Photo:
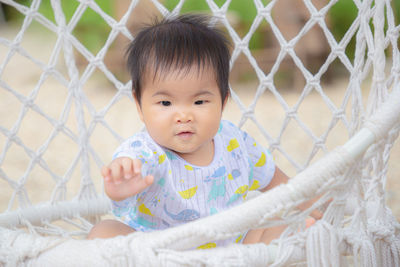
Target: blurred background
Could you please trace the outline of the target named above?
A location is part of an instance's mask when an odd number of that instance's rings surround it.
[[[302,0],[278,0],[272,10],[273,21],[287,41],[296,36],[310,18],[310,13]],[[96,12],[88,7],[74,28],[72,33],[93,55],[97,54],[104,45],[111,30],[109,24]],[[312,73],[316,73],[325,61],[330,51],[325,35],[320,27],[316,26],[296,44],[295,51],[307,69]],[[251,38],[249,44],[250,50],[265,73],[269,72],[280,50],[280,46],[268,23],[264,20],[259,26]],[[346,1],[342,0],[333,5],[328,12],[325,21],[336,40],[341,40],[354,21],[358,14],[358,10],[354,2],[350,0]],[[232,0],[229,6],[227,15],[230,23],[242,39],[247,34],[257,14],[257,9],[253,0]],[[124,62],[124,54],[120,51],[125,48],[129,41],[124,35],[120,34],[105,56],[105,64],[114,74],[125,82],[129,79],[126,72]],[[151,22],[156,17],[162,17],[159,11],[151,0],[140,0],[134,10],[128,21],[129,28],[133,34],[144,25]],[[301,73],[296,71],[293,60],[289,57],[282,64],[275,81],[279,88],[299,90],[304,87],[304,80]],[[126,12],[131,2],[130,0],[96,0],[97,4],[106,14],[119,21]],[[234,65],[231,76],[232,82],[242,82],[256,79],[255,73],[245,57],[240,57]],[[3,27],[20,27],[23,22],[24,16],[17,9],[5,4],[1,4],[0,19]],[[186,0],[182,7],[181,12],[199,12],[212,13],[206,1],[192,0]],[[74,1],[60,1],[68,22],[73,16],[80,2]],[[323,82],[328,82],[343,73],[343,67],[338,60],[323,78]],[[40,2],[39,12],[49,20],[55,22],[50,0]],[[345,53],[350,59],[354,58],[355,46],[355,36],[353,36],[347,45]],[[393,0],[392,4],[397,24],[400,18],[400,0]],[[180,0],[159,0],[171,12],[177,5]],[[311,0],[312,4],[318,10],[328,5],[329,0]],[[49,31],[38,23],[32,22],[32,31],[39,30],[42,35]],[[77,52],[77,59],[82,69],[89,63]],[[32,5],[32,0],[18,0],[14,2],[28,6]],[[222,6],[227,0],[215,0],[215,5]],[[269,4],[269,0],[261,0],[264,5]]]
[[[26,198],[35,203],[48,200],[55,196],[54,187],[64,183],[66,198],[72,198],[87,186],[81,181],[80,149],[74,137],[79,136],[74,115],[76,107],[68,101],[68,85],[62,77],[69,77],[62,54],[58,55],[55,73],[43,78],[42,73],[56,52],[58,38],[53,26],[56,22],[50,0],[36,1],[18,0],[16,6],[0,3],[0,185],[0,211],[15,209],[18,205],[15,193],[20,185],[27,188],[28,193],[26,197],[18,193],[20,198]],[[273,82],[279,96],[267,90],[261,95],[257,95],[260,82],[254,68],[248,58],[242,52],[233,63],[230,79],[232,89],[239,97],[245,107],[256,105],[255,114],[270,138],[248,119],[242,128],[249,132],[264,145],[270,148],[278,165],[291,177],[332,149],[348,140],[350,133],[345,119],[336,121],[331,107],[344,109],[346,119],[351,120],[351,102],[345,92],[350,79],[350,72],[338,57],[325,69],[320,81],[324,94],[315,89],[299,102],[299,98],[306,84],[306,78],[288,53],[278,66],[274,64],[281,50],[280,42],[269,23],[264,19],[256,28],[249,42],[249,49],[261,70],[266,74],[276,68]],[[85,105],[83,112],[90,134],[90,144],[98,154],[89,159],[91,176],[97,193],[103,191],[98,171],[102,164],[109,162],[115,148],[121,140],[140,130],[143,126],[135,113],[134,105],[128,91],[121,88],[130,81],[125,66],[124,52],[131,39],[119,31],[111,44],[106,44],[112,29],[110,24],[123,18],[132,3],[128,0],[95,0],[96,4],[103,11],[103,15],[89,7],[82,9],[80,1],[64,0],[61,5],[74,37],[78,42],[74,43],[74,54],[79,70],[83,93],[91,102]],[[305,2],[310,2],[317,11],[323,8],[330,2],[326,0],[278,0],[272,9],[272,21],[286,41],[295,38],[311,18],[311,14]],[[352,0],[340,0],[331,6],[324,20],[335,41],[345,41],[345,53],[350,63],[354,63],[356,35],[346,35],[357,16],[358,9]],[[319,72],[332,51],[325,34],[320,25],[316,24],[297,42],[294,50],[304,67],[312,74]],[[228,21],[240,38],[244,38],[250,30],[258,11],[253,0],[232,0],[227,13]],[[387,199],[396,216],[400,220],[400,148],[398,140],[393,148],[387,171]],[[152,0],[142,0],[137,3],[128,19],[128,28],[132,35],[156,17],[162,17],[160,10]],[[185,0],[180,13],[193,12],[212,13],[205,0]],[[231,100],[223,117],[239,124],[242,116],[241,106]],[[291,121],[286,125],[287,108],[296,107],[298,116],[304,125]],[[391,0],[397,26],[400,21],[400,0]],[[158,0],[170,12],[179,4],[180,0]],[[39,3],[38,15],[32,20],[23,14],[32,6]],[[368,102],[371,70],[361,86],[365,90],[364,103]],[[52,119],[63,121],[65,128],[53,136],[54,124]],[[304,131],[304,127],[324,141],[325,145],[316,145],[314,140]],[[40,152],[42,163],[32,162],[30,156]],[[390,68],[391,46],[385,50]],[[96,116],[106,110],[103,121],[98,121]],[[213,0],[220,8],[226,0]],[[18,139],[11,139],[9,133],[14,131]],[[103,59],[103,63],[96,64],[95,56]],[[24,103],[29,98],[34,105],[28,106]],[[277,139],[282,149],[275,149]],[[47,19],[46,26],[37,20]],[[262,5],[266,5],[271,1],[261,0]],[[12,88],[16,93],[12,93],[8,88]]]

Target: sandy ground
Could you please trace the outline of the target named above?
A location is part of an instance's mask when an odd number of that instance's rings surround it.
[[[49,200],[54,193],[53,189],[61,177],[66,180],[67,199],[74,197],[82,189],[80,163],[73,165],[72,163],[80,153],[79,146],[63,132],[58,133],[47,143],[54,132],[54,128],[48,120],[30,108],[25,110],[19,99],[5,88],[11,86],[20,97],[34,95],[34,103],[51,119],[65,118],[65,125],[74,136],[79,136],[76,125],[76,106],[66,101],[68,90],[55,79],[51,77],[46,78],[38,91],[36,87],[40,77],[40,68],[16,52],[0,74],[0,129],[15,130],[17,139],[12,143],[1,130],[0,133],[0,213],[8,208],[15,209],[21,202],[13,196],[18,183],[24,184],[28,196],[22,194],[22,198],[29,199],[33,204]],[[293,119],[282,135],[281,147],[296,163],[296,168],[284,156],[282,152],[274,149],[273,154],[278,165],[291,176],[303,168],[307,161],[314,145],[313,141]],[[113,151],[119,142],[102,123],[96,123],[92,129],[88,143],[96,152],[99,160],[90,159],[90,175],[94,181],[96,192],[102,192],[99,171],[100,164],[109,162]],[[330,127],[332,113],[318,93],[314,91],[305,98],[298,111],[299,119],[317,136],[323,136]],[[103,120],[124,139],[142,128],[133,103],[129,97],[124,96],[116,101]],[[279,136],[285,116],[285,112],[277,98],[270,93],[264,93],[258,98],[255,114],[260,124],[274,140]],[[393,147],[388,167],[387,182],[387,201],[397,218],[400,218],[400,182],[399,178],[400,168],[400,140]],[[99,111],[109,104],[116,92],[115,88],[96,72],[82,88],[89,99],[94,110]],[[27,37],[22,40],[21,46],[39,61],[48,62],[55,40],[51,39],[45,41]],[[328,151],[339,145],[349,139],[344,122],[338,122],[327,135],[326,146]],[[340,80],[324,87],[324,91],[335,106],[342,105],[346,81]],[[257,86],[256,82],[245,84],[232,84],[233,88],[245,106],[249,106],[253,101]],[[240,109],[232,99],[225,110],[224,117],[236,123],[240,120]],[[42,158],[46,165],[57,178],[52,177],[48,172],[35,163],[28,174],[32,162],[26,154],[43,152]],[[243,127],[264,145],[271,145],[252,122],[248,121]],[[283,98],[291,108],[298,102],[299,92],[286,90],[281,92]],[[6,59],[10,49],[0,41],[0,67]],[[0,37],[14,38],[16,33],[0,28]],[[84,107],[85,120],[88,126],[93,119],[88,108]],[[68,75],[60,62],[58,67],[64,75]],[[320,150],[312,162],[323,154]],[[346,109],[346,117],[350,116],[349,109]],[[8,182],[3,176],[8,176]]]

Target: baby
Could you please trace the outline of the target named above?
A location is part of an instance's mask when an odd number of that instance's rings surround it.
[[[136,231],[152,231],[172,227],[223,211],[241,203],[245,200],[248,191],[255,190],[266,191],[288,180],[285,174],[275,165],[269,152],[261,146],[250,136],[228,121],[220,120],[229,95],[229,64],[230,56],[227,40],[219,30],[210,27],[209,17],[194,14],[165,19],[142,30],[131,43],[128,51],[128,66],[132,80],[133,94],[138,113],[147,130],[138,133],[126,140],[117,150],[111,163],[102,169],[105,191],[113,204],[113,213],[119,220],[106,220],[96,225],[89,234],[89,238],[103,238],[127,234]],[[208,247],[222,246],[234,242],[252,243],[263,242],[268,243],[274,238],[278,237],[283,228],[254,229],[228,240],[222,240],[207,244]]]

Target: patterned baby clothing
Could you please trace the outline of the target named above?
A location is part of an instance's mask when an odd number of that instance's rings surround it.
[[[214,158],[208,166],[197,166],[189,163],[172,151],[160,146],[154,142],[146,131],[140,132],[131,137],[121,144],[113,157],[127,157],[141,160],[142,166],[141,172],[144,177],[150,174],[154,176],[154,183],[142,192],[122,201],[112,201],[114,216],[137,231],[150,231],[172,227],[214,214],[239,204],[245,200],[248,191],[262,189],[270,183],[275,171],[275,166],[271,154],[261,146],[257,144],[253,138],[230,122],[222,120],[218,132],[214,138]],[[226,245],[235,242],[239,242],[243,239],[243,235],[226,240],[221,240],[205,244],[204,248]]]

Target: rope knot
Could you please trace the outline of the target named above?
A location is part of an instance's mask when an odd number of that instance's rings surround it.
[[[336,46],[333,50],[332,48],[332,53],[336,55],[337,56],[343,55],[345,53],[345,49],[344,48],[340,46]]]
[[[386,36],[390,39],[392,39],[396,40],[398,37],[398,31],[397,31],[393,28],[391,29],[386,32]]]
[[[92,0],[81,0],[81,3],[87,6],[90,6],[92,2]]]
[[[37,9],[29,9],[26,13],[25,17],[35,17],[37,14]]]
[[[113,28],[119,32],[122,32],[125,27],[125,24],[120,21],[118,22],[113,24]]]
[[[282,45],[282,49],[288,53],[292,51],[293,51],[293,49],[294,45],[291,43],[287,43]]]
[[[320,13],[322,12],[315,12],[317,13],[313,13],[311,17],[311,19],[316,21],[318,22],[324,19],[324,15],[322,14]]]
[[[32,107],[34,104],[34,100],[32,98],[28,98],[24,103],[25,107],[29,108],[33,108]]]
[[[259,14],[265,18],[268,16],[270,16],[270,8],[263,7],[265,8],[260,8],[258,11]]]
[[[393,239],[395,232],[393,228],[389,225],[384,225],[383,223],[379,222],[369,222],[368,225],[368,232],[372,237],[374,241],[379,240],[383,240],[387,243],[390,243]]]
[[[104,114],[102,113],[96,113],[94,117],[93,116],[93,121],[95,122],[99,122],[103,121],[104,117]]]
[[[18,139],[17,135],[15,131],[12,132],[11,131],[7,137],[10,142],[18,143],[19,140]]]
[[[245,118],[252,118],[254,115],[254,110],[250,109],[247,110],[242,113],[242,117]]]
[[[92,65],[98,66],[98,67],[104,64],[103,61],[103,59],[98,57],[96,57],[92,60],[91,61]]]
[[[334,118],[339,119],[344,118],[345,116],[344,110],[342,109],[337,109],[339,110],[335,111],[333,115],[334,115]]]
[[[313,87],[317,87],[320,83],[320,79],[313,76],[312,78],[308,79],[307,78],[307,83]]]
[[[221,9],[219,9],[213,13],[213,16],[219,19],[220,20],[222,20],[225,16],[224,10],[223,12]]]
[[[241,40],[241,41],[237,43],[237,46],[240,51],[243,51],[247,49],[248,47],[248,42],[247,42],[243,40]]]
[[[287,109],[286,116],[289,118],[295,118],[297,115],[297,110],[293,109],[289,109],[288,111]]]
[[[64,25],[59,25],[57,30],[57,34],[60,36],[66,35],[67,31],[67,27]]]
[[[270,86],[273,82],[271,78],[269,78],[265,77],[260,80],[261,85],[266,86]]]
[[[364,243],[365,244],[370,242],[370,241],[365,235],[365,234],[359,232],[354,229],[344,229],[343,232],[344,240],[345,238],[346,242],[354,247],[362,247]]]
[[[56,72],[53,65],[46,65],[44,69],[44,72],[50,74],[54,74]]]
[[[271,142],[269,150],[272,151],[280,147],[280,143],[281,142],[277,141],[272,143]]]
[[[58,121],[54,124],[54,128],[56,132],[60,132],[63,131],[64,127],[64,124],[62,122]]]
[[[325,141],[323,139],[319,138],[314,142],[315,147],[317,147],[323,149],[325,146]]]

